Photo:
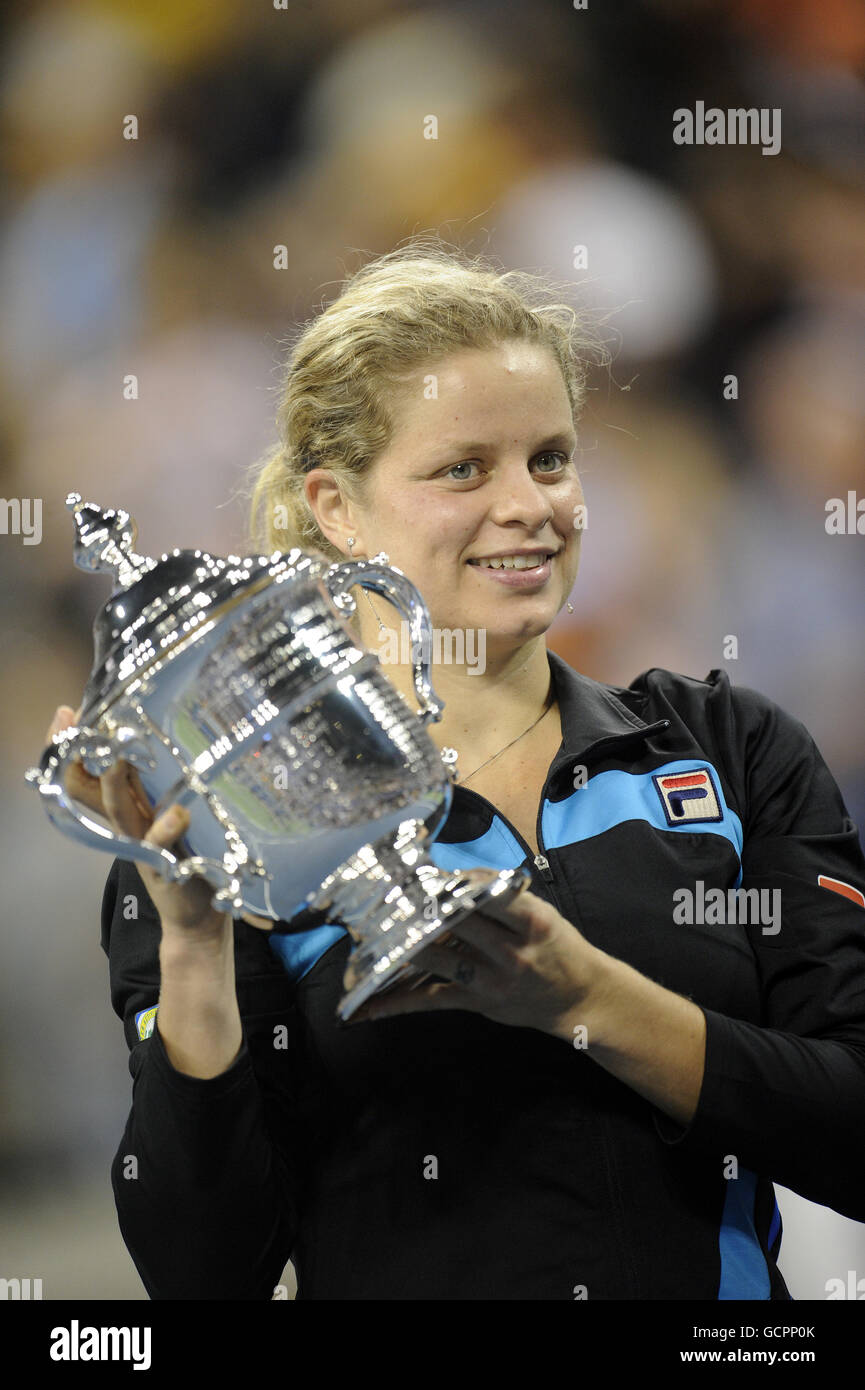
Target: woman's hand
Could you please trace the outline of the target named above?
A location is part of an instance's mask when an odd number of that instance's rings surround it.
[[[64,785],[69,795],[106,818],[117,832],[171,851],[189,825],[189,812],[181,805],[173,805],[155,819],[136,769],[122,759],[99,777],[88,774],[78,759],[65,767]],[[211,904],[214,890],[201,876],[195,876],[183,883],[170,883],[149,866],[137,862],[140,875],[161,919],[164,934],[182,935],[184,941],[220,939],[231,920],[230,914],[215,910]],[[50,745],[55,734],[77,723],[82,710],[73,711],[70,706],[59,706],[44,741]]]
[[[533,1028],[557,1036],[571,1035],[570,1018],[586,1003],[599,976],[600,953],[551,905],[525,889],[505,908],[493,902],[451,927],[448,942],[437,940],[410,958],[413,967],[443,977],[448,983],[403,984],[373,996],[353,1014],[348,1023],[425,1010],[458,1009],[478,1012],[500,1024]]]

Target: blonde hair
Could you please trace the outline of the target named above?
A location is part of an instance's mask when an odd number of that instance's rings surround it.
[[[502,271],[487,258],[450,247],[436,234],[423,234],[362,266],[343,281],[339,294],[320,314],[301,326],[285,367],[277,415],[279,442],[254,466],[249,525],[252,544],[267,553],[299,546],[336,561],[345,558],[320,530],[304,494],[305,476],[315,466],[331,469],[345,498],[359,501],[373,462],[387,448],[394,431],[387,398],[411,373],[461,348],[492,348],[506,341],[523,340],[547,347],[559,364],[575,421],[584,406],[589,360],[608,360],[600,338],[589,322],[589,313],[555,300],[555,294],[574,289],[529,272]]]

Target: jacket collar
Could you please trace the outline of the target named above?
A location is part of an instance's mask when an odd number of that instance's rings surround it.
[[[670,720],[663,719],[648,723],[626,705],[614,692],[616,688],[596,681],[575,670],[556,653],[548,649],[547,654],[560,712],[562,742],[551,771],[561,762],[571,761],[587,753],[597,745],[643,737],[669,727]],[[623,695],[628,694],[635,699],[634,692],[620,691]]]
[[[663,719],[648,723],[626,705],[619,695],[638,703],[643,699],[637,692],[613,687],[597,682],[577,671],[557,654],[547,649],[547,656],[560,714],[562,741],[548,772],[541,799],[551,791],[559,773],[567,767],[569,783],[575,764],[583,763],[595,750],[608,744],[613,746],[643,739],[668,727],[671,720]],[[476,838],[488,828],[489,813],[493,808],[469,788],[457,782],[453,790],[451,805],[445,825],[439,829],[436,837],[444,844]]]

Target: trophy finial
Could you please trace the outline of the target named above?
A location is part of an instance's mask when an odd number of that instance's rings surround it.
[[[155,565],[156,561],[137,554],[132,548],[137,538],[137,528],[134,520],[128,512],[122,509],[103,509],[93,502],[84,503],[80,493],[70,492],[66,499],[66,507],[73,512],[76,530],[74,546],[74,563],[82,570],[113,573],[120,588],[127,588]]]

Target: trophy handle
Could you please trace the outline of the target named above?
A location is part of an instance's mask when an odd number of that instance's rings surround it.
[[[355,584],[371,589],[392,603],[408,622],[412,656],[412,667],[415,692],[421,707],[418,715],[423,725],[441,720],[444,704],[437,696],[430,681],[430,657],[433,634],[429,614],[418,589],[398,568],[389,565],[387,553],[381,552],[369,560],[358,559],[335,563],[322,575],[336,607],[348,616],[355,612],[356,604],[348,589]]]
[[[120,759],[138,766],[155,767],[140,730],[121,725],[109,735],[86,728],[71,728],[63,731],[54,743],[46,747],[39,764],[25,772],[26,781],[37,788],[43,798],[47,817],[59,830],[87,846],[112,853],[117,857],[145,864],[169,881],[182,882],[197,874],[210,880],[217,891],[212,903],[221,910],[242,907],[239,880],[229,872],[224,864],[198,856],[182,859],[168,850],[113,830],[85,814],[63,785],[63,774],[68,764],[77,757],[90,775],[98,776]]]

